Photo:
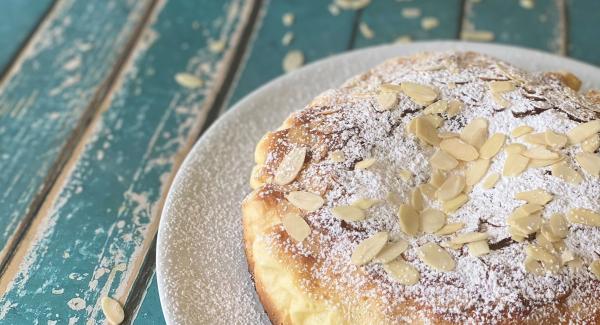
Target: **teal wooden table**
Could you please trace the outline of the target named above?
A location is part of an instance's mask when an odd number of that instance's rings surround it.
[[[430,39],[460,39],[513,44],[552,52],[600,65],[600,45],[596,31],[600,30],[600,0],[392,0],[221,0],[3,0],[0,4],[0,202],[0,324],[95,324],[106,322],[100,303],[105,296],[118,300],[125,310],[125,324],[164,324],[154,275],[156,235],[161,209],[172,178],[195,141],[210,124],[239,99],[267,81],[307,62],[352,49],[392,42],[406,42]]]

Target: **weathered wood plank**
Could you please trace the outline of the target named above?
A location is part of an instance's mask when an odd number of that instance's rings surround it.
[[[296,49],[303,53],[305,64],[330,55],[345,51],[351,46],[353,25],[358,11],[338,9],[337,15],[329,11],[330,1],[311,1],[279,0],[265,2],[260,14],[261,20],[256,24],[251,46],[246,53],[244,65],[239,71],[235,82],[228,99],[223,106],[223,110],[228,108],[248,93],[272,79],[284,73],[282,63],[287,53]],[[293,21],[290,26],[286,26],[283,21],[283,16],[287,14],[293,14]],[[282,41],[288,32],[293,37],[289,45],[285,45]]]
[[[155,275],[147,289],[145,294],[145,298],[133,322],[134,325],[158,325],[165,324],[165,320],[162,311],[159,298],[157,283]]]
[[[142,37],[82,138],[41,208],[0,282],[0,323],[44,323],[48,321],[85,323],[97,323],[104,320],[99,304],[101,297],[109,295],[124,303],[128,298],[141,266],[155,236],[163,201],[175,171],[194,142],[229,65],[240,30],[245,26],[252,1],[234,0],[223,1],[201,0],[195,1],[160,1],[154,9],[148,26],[144,29]],[[189,89],[176,82],[174,76],[182,71],[195,75],[204,81],[201,87]]]
[[[447,0],[443,1],[433,0],[410,1],[399,2],[395,0],[381,0],[373,2],[363,10],[358,23],[363,25],[363,32],[360,27],[353,47],[363,47],[405,40],[452,39],[457,37],[460,29],[461,6],[462,0]],[[372,35],[366,31],[371,29]]]
[[[568,54],[574,58],[586,61],[593,64],[600,66],[600,47],[597,33],[600,29],[600,1],[594,0],[567,0],[568,24],[568,38],[569,42],[568,47]]]
[[[463,32],[480,31],[488,31],[493,33],[495,42],[504,43],[549,51],[565,55],[565,25],[564,12],[562,6],[562,0],[509,1],[503,0],[492,0],[480,1],[466,0],[463,24]],[[532,7],[526,5],[532,3]]]
[[[0,176],[0,207],[0,269],[4,264],[9,251],[19,239],[33,214],[80,136],[84,127],[95,110],[98,99],[102,97],[113,74],[151,3],[149,0],[135,1],[120,0],[106,1],[87,1],[59,0],[8,71],[0,86],[0,165],[2,169]]]
[[[26,1],[18,0],[5,0],[1,2],[0,19],[0,74],[9,65],[13,58],[23,46],[38,24],[43,18],[52,5],[53,1],[49,0]]]

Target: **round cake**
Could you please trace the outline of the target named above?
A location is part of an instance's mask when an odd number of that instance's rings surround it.
[[[248,265],[263,305],[273,324],[454,324],[458,323],[525,324],[555,323],[600,324],[600,91],[580,91],[581,81],[569,72],[527,72],[495,58],[472,52],[439,52],[395,58],[345,82],[340,88],[325,91],[301,110],[291,115],[278,130],[266,134],[257,145],[250,183],[253,190],[242,203],[244,239]]]

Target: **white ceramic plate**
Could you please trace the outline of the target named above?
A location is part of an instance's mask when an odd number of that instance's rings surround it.
[[[278,127],[291,112],[300,109],[315,96],[326,89],[338,86],[349,77],[362,72],[390,57],[424,51],[449,50],[471,50],[487,53],[529,70],[569,70],[585,81],[585,86],[600,87],[600,69],[592,66],[554,55],[508,46],[454,42],[426,42],[374,47],[334,56],[317,62],[274,80],[255,91],[242,100],[211,127],[195,145],[180,169],[171,188],[163,211],[159,229],[157,249],[157,274],[161,304],[168,324],[270,324],[256,296],[251,278],[248,272],[242,245],[240,202],[249,191],[248,181],[253,162],[253,152],[256,144],[263,134]]]

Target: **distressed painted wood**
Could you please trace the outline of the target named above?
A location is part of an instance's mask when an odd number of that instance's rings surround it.
[[[94,324],[105,321],[99,304],[101,297],[109,295],[125,304],[155,236],[163,201],[175,171],[197,137],[205,116],[212,103],[230,64],[231,48],[245,23],[251,2],[239,0],[217,1],[161,1],[156,5],[139,42],[124,67],[52,189],[0,281],[0,323],[45,323],[49,321]],[[204,81],[201,87],[189,89],[177,83],[173,77],[180,72],[194,74]],[[224,51],[219,51],[218,40],[225,43]]]
[[[442,1],[434,0],[409,1],[399,2],[395,0],[380,0],[373,2],[360,13],[359,23],[366,25],[374,34],[366,33],[359,28],[354,43],[354,47],[363,47],[404,40],[407,38],[411,40],[447,39],[453,39],[457,37],[460,29],[461,6],[462,0],[446,0]],[[429,28],[423,26],[424,21],[433,19],[439,24],[435,27]]]
[[[156,325],[165,324],[165,320],[162,311],[159,298],[156,278],[155,275],[146,290],[145,297],[141,306],[133,322],[134,325]]]
[[[568,34],[569,43],[568,54],[574,58],[588,62],[600,66],[600,44],[598,34],[600,27],[600,1],[594,0],[567,0],[567,19],[569,23]]]
[[[491,0],[481,1],[465,0],[463,31],[483,30],[493,32],[495,42],[521,46],[564,54],[566,46],[565,30],[564,0],[535,0],[533,8],[527,8],[519,4],[523,1],[511,0]]]
[[[29,43],[8,71],[0,86],[0,165],[2,169],[0,176],[0,207],[0,269],[4,264],[9,250],[19,238],[68,156],[87,121],[96,109],[97,100],[106,90],[112,75],[150,4],[149,0],[133,1],[124,0],[96,1],[58,0]]]
[[[11,0],[5,0],[1,2],[0,19],[0,73],[5,70],[19,50],[22,48],[29,37],[34,31],[38,24],[46,13],[50,8],[53,2],[52,0],[39,0],[33,1]]]

